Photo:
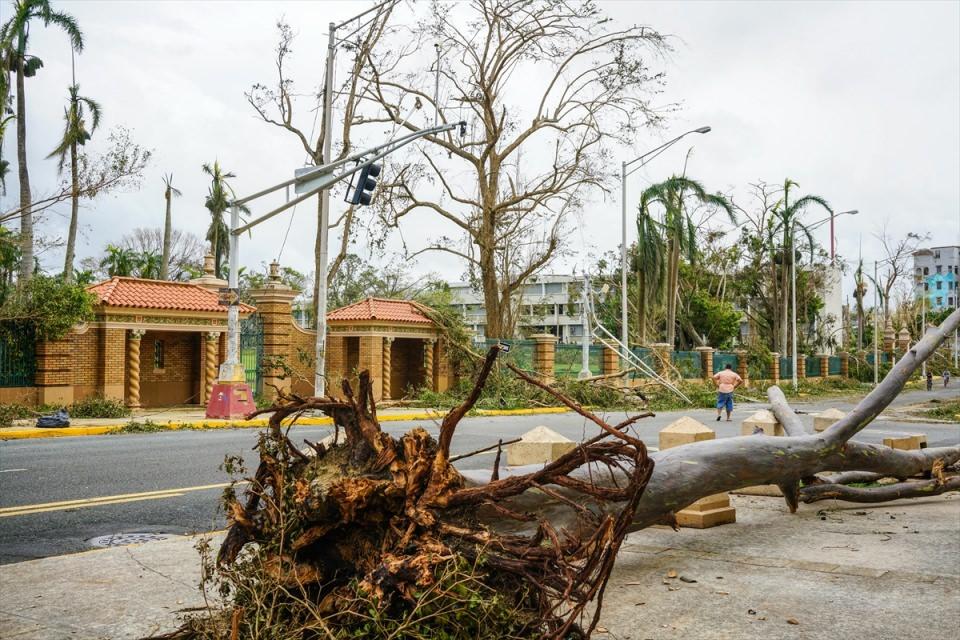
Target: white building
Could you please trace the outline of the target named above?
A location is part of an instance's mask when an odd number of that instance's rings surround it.
[[[914,292],[916,297],[926,297],[927,309],[938,310],[960,307],[960,246],[942,246],[925,249],[921,249],[913,253],[914,265]]]
[[[584,330],[581,314],[580,289],[581,279],[568,275],[539,275],[531,277],[523,287],[515,302],[519,305],[518,337],[539,333],[548,333],[557,336],[562,343],[578,342]],[[450,283],[453,305],[461,310],[465,324],[481,337],[486,337],[486,316],[482,292],[473,289],[469,283]]]

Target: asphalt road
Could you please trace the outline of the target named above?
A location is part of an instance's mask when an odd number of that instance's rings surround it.
[[[254,466],[257,429],[239,429],[41,439],[0,442],[0,565],[92,549],[91,538],[124,533],[186,534],[223,528],[226,522],[218,506],[222,485],[230,480],[220,467],[225,455],[241,455]],[[597,434],[598,428],[577,414],[562,414],[465,419],[459,427],[452,448],[455,455],[516,437],[542,423],[576,441]],[[689,415],[716,429],[719,438],[739,435],[741,420],[763,405],[738,405],[733,423],[716,422],[713,410],[665,412],[639,422],[635,431],[651,447],[656,448],[659,430],[682,415]],[[960,444],[960,425],[903,423],[881,417],[857,436],[859,441],[879,443],[886,436],[925,432],[930,447]],[[292,433],[295,440],[319,440],[331,432],[325,427],[296,427]],[[809,414],[829,407],[848,409],[853,405],[841,399],[794,407]],[[466,458],[457,465],[465,469],[491,468],[493,453]],[[418,423],[436,434],[436,425],[419,421],[386,423],[385,430],[396,435]],[[900,396],[893,406],[913,403],[932,397],[925,392],[909,392]],[[956,397],[960,390],[937,390],[931,395],[942,398]],[[616,412],[608,417],[613,424],[625,418]],[[808,428],[812,430],[812,417],[803,416]]]

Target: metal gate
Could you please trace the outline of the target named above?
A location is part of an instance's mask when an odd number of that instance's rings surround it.
[[[262,394],[262,372],[261,365],[263,357],[263,327],[262,320],[259,314],[254,314],[240,321],[240,360],[244,367],[246,381],[256,396]]]

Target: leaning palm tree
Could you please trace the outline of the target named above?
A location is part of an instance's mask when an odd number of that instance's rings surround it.
[[[58,172],[62,174],[63,170],[69,159],[71,178],[71,213],[66,248],[63,276],[68,282],[73,280],[80,191],[78,168],[78,147],[85,145],[99,125],[101,117],[101,109],[98,103],[87,97],[79,95],[79,85],[73,84],[69,89],[68,104],[64,112],[65,125],[62,138],[58,145],[47,157],[58,157]],[[88,126],[87,118],[88,113],[90,121]]]
[[[780,278],[780,341],[778,347],[779,353],[786,353],[788,349],[788,325],[790,286],[790,271],[796,258],[794,247],[794,235],[797,230],[806,235],[812,256],[815,244],[808,228],[800,222],[800,218],[809,206],[818,206],[832,214],[833,210],[824,198],[816,195],[809,195],[790,201],[791,188],[800,186],[787,177],[784,182],[782,198],[774,207],[772,214],[777,229],[782,235],[781,256],[783,256]]]
[[[172,186],[172,174],[169,174],[163,177],[165,187],[164,196],[166,203],[165,219],[163,240],[161,261],[159,275],[159,279],[164,280],[168,280],[169,270],[169,264],[171,248],[172,225],[171,202],[173,197],[178,197],[182,195],[180,191]]]
[[[729,201],[720,194],[709,194],[699,182],[682,176],[673,176],[662,182],[652,185],[645,190],[641,197],[640,210],[648,215],[651,205],[658,204],[665,210],[661,224],[663,236],[666,241],[666,343],[674,345],[676,335],[677,300],[679,293],[679,266],[681,257],[685,257],[691,262],[695,262],[697,256],[696,233],[697,227],[687,212],[686,201],[690,197],[704,205],[711,206],[726,213],[731,222],[736,222],[735,212]]]
[[[652,217],[649,212],[641,207],[637,217],[637,228],[638,238],[633,255],[632,269],[636,275],[638,287],[637,294],[637,339],[642,346],[647,344],[647,317],[651,309],[659,300],[662,293],[666,272],[666,252],[665,241],[658,223]]]
[[[83,36],[76,21],[71,15],[53,9],[49,0],[14,0],[11,17],[0,28],[0,45],[6,65],[4,73],[16,73],[16,89],[17,151],[19,172],[21,229],[20,234],[21,251],[20,282],[25,284],[32,275],[34,266],[32,204],[27,163],[26,138],[26,112],[24,78],[34,76],[43,63],[40,59],[27,53],[30,25],[39,19],[46,26],[54,25],[61,28],[69,37],[72,49],[79,53],[83,48]]]
[[[222,214],[233,205],[236,197],[227,180],[236,177],[234,173],[223,171],[217,160],[212,165],[204,164],[201,169],[211,177],[211,182],[205,202],[205,206],[211,214],[211,222],[205,238],[210,242],[210,249],[214,256],[215,272],[216,277],[222,277],[223,267],[223,262],[229,255],[229,231]],[[249,213],[247,206],[240,205],[240,212]]]

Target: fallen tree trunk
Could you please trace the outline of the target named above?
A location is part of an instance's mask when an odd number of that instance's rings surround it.
[[[604,590],[617,552],[628,531],[674,520],[674,513],[707,496],[759,484],[778,484],[792,512],[799,504],[829,497],[868,501],[928,495],[957,488],[958,480],[944,477],[942,470],[960,460],[960,446],[904,451],[849,440],[890,404],[914,370],[960,323],[959,310],[917,344],[849,415],[820,434],[807,434],[777,387],[768,390],[773,409],[788,434],[784,437],[754,435],[699,442],[650,454],[631,428],[646,412],[613,426],[537,378],[511,367],[518,376],[546,392],[599,427],[597,435],[548,465],[500,470],[499,459],[492,470],[459,472],[451,464],[450,449],[457,425],[477,401],[500,348],[488,352],[470,396],[444,418],[436,441],[418,427],[397,439],[380,430],[369,375],[363,371],[357,393],[345,382],[342,398],[289,398],[271,409],[270,427],[259,443],[260,462],[243,502],[230,491],[225,498],[231,525],[217,558],[232,601],[220,615],[194,620],[170,638],[256,638],[265,619],[312,636],[333,638],[345,630],[369,629],[368,638],[384,637],[413,625],[423,637],[577,638],[589,636],[597,623]],[[345,443],[335,446],[311,445],[311,456],[294,446],[282,424],[307,410],[323,410],[345,434]],[[847,487],[817,473],[854,472],[901,478],[933,471],[933,481],[872,488]]]

